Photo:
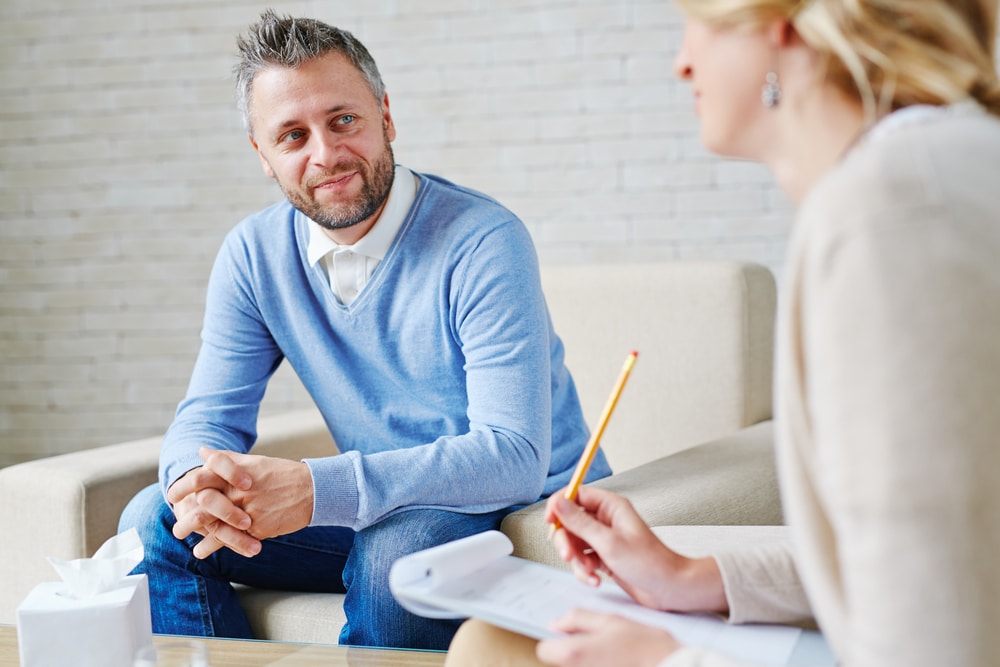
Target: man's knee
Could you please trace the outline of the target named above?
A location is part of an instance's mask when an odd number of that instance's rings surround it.
[[[118,528],[119,533],[135,527],[143,541],[144,545],[149,545],[148,537],[154,534],[160,534],[165,530],[169,531],[172,527],[173,519],[173,514],[163,497],[158,485],[154,484],[143,489],[136,494],[125,507],[120,517]]]
[[[472,515],[440,510],[409,510],[394,515],[358,533],[345,572],[348,593],[345,601],[348,623],[341,638],[342,643],[436,649],[446,648],[459,623],[455,621],[436,620],[417,617],[402,609],[391,595],[388,585],[388,572],[399,557],[497,527],[504,513],[499,512],[488,515]]]
[[[471,515],[443,510],[412,510],[398,513],[360,532],[355,539],[355,549],[359,548],[364,551],[369,562],[372,556],[384,557],[384,568],[388,569],[397,558],[412,553],[494,528],[500,523],[500,515]]]

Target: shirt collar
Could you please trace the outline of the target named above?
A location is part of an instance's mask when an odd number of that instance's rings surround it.
[[[414,201],[419,178],[412,171],[400,165],[396,165],[393,183],[385,205],[378,219],[368,233],[352,245],[339,245],[326,235],[322,226],[308,218],[310,233],[309,243],[307,249],[307,258],[310,265],[314,265],[329,253],[338,250],[349,250],[359,254],[379,260],[384,258],[403,223]]]

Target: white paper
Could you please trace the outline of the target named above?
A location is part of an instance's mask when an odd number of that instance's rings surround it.
[[[767,667],[787,665],[803,632],[798,628],[776,625],[732,625],[713,615],[675,614],[653,610],[639,605],[619,587],[608,581],[596,589],[578,582],[570,572],[511,556],[512,545],[502,533],[492,531],[400,558],[390,571],[390,590],[403,607],[415,614],[437,618],[457,618],[476,617],[522,634],[540,639],[559,635],[550,628],[553,621],[575,608],[584,608],[623,616],[670,631],[681,643],[710,649],[737,659]],[[835,665],[831,654],[827,665]]]
[[[512,553],[513,545],[505,535],[498,531],[489,531],[418,552],[397,560],[390,571],[390,589],[395,596],[398,590],[402,592],[406,600],[399,603],[413,613],[430,618],[456,618],[455,612],[433,605],[423,605],[419,596],[407,596],[404,591],[415,590],[430,592],[434,588],[465,577],[476,570]]]

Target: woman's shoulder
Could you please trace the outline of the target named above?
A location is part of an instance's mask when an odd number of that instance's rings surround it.
[[[971,206],[1000,210],[1000,159],[1000,119],[974,107],[965,113],[946,113],[926,121],[905,124],[862,141],[813,188],[800,207],[799,216],[802,221],[822,220],[825,232],[838,234],[872,232],[903,221],[913,220],[958,206]]]

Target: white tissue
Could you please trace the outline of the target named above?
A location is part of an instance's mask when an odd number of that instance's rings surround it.
[[[144,548],[136,529],[132,528],[107,540],[92,557],[65,561],[51,557],[47,557],[63,581],[65,587],[60,593],[68,597],[81,600],[92,598],[120,586],[122,581],[144,557]]]

